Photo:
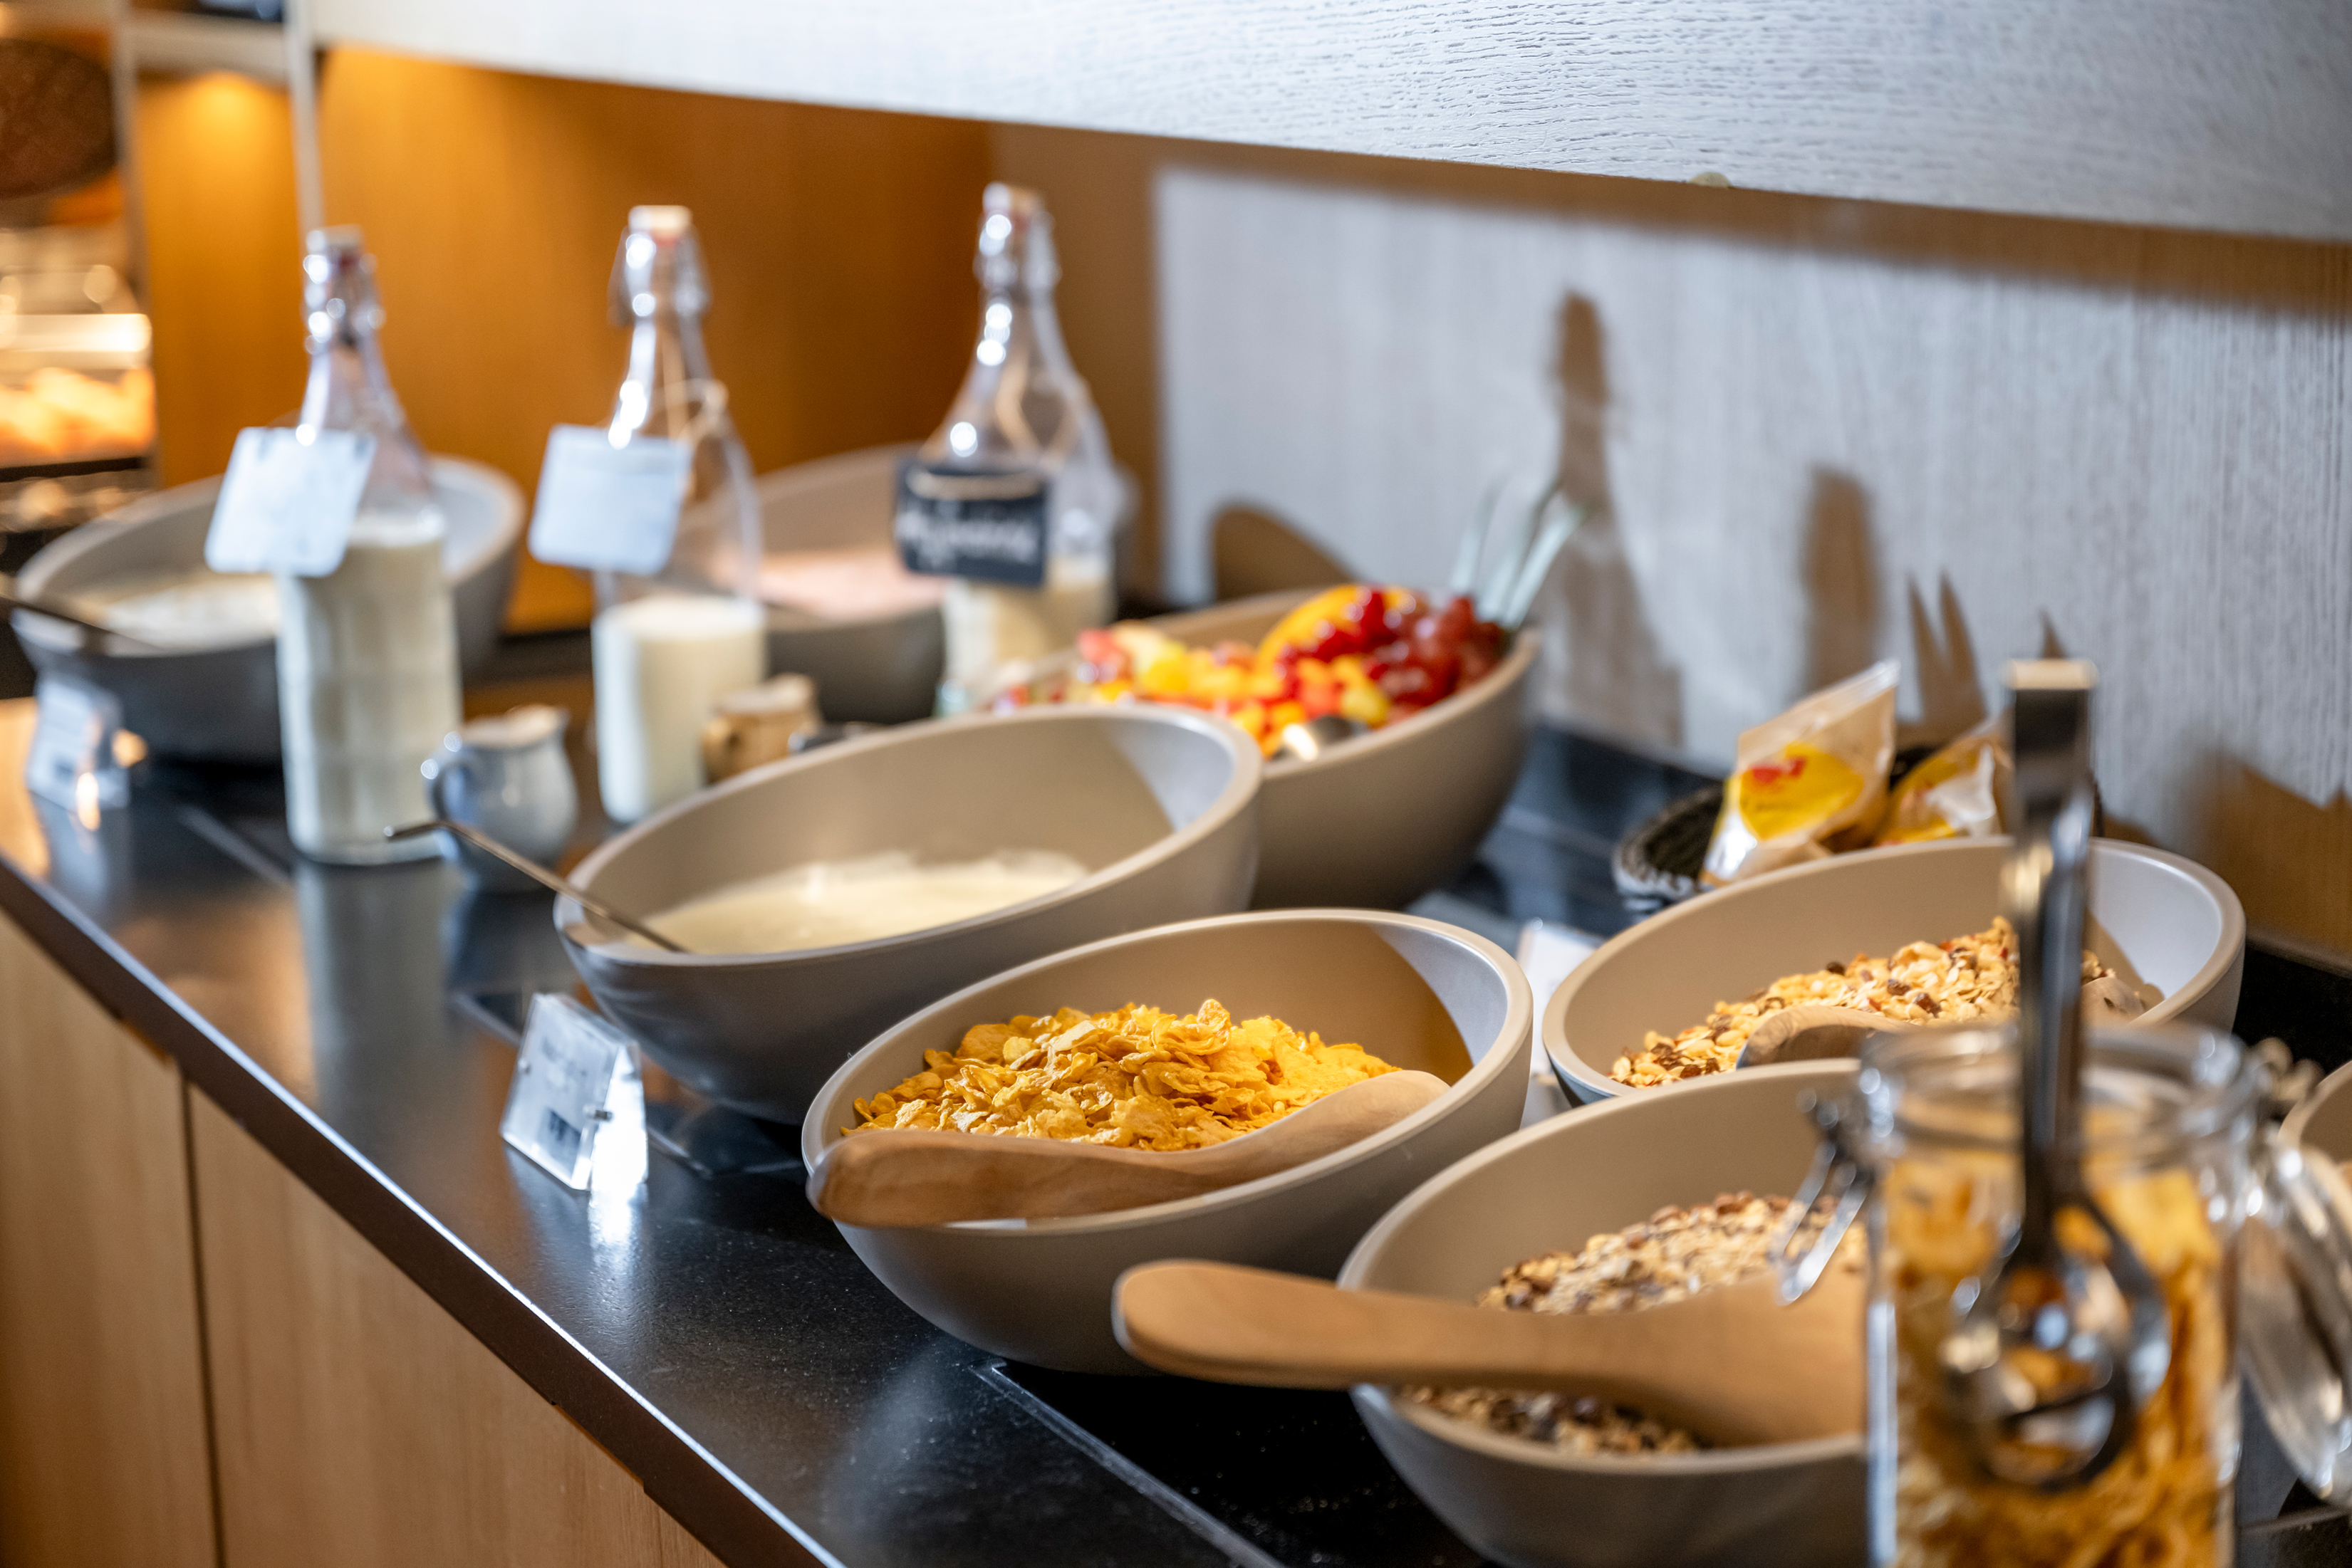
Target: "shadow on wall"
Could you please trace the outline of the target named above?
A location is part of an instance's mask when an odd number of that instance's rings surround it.
[[[1279,591],[1318,589],[1355,580],[1354,573],[1296,528],[1270,513],[1250,506],[1235,504],[1222,508],[1212,526],[1213,578],[1214,596],[1219,601]]]
[[[1989,712],[1973,641],[1949,576],[1938,576],[1937,610],[1932,616],[1915,579],[1906,589],[1913,653],[1913,670],[1918,689],[1919,716],[1898,724],[1897,747],[1942,744],[1980,723]]]
[[[1680,669],[1670,663],[1644,612],[1641,591],[1626,554],[1609,481],[1606,429],[1609,398],[1603,331],[1595,305],[1585,296],[1570,294],[1559,311],[1557,371],[1562,425],[1558,470],[1563,497],[1587,508],[1587,517],[1565,549],[1536,611],[1544,645],[1538,686],[1546,716],[1590,722],[1628,740],[1677,749],[1684,740]]]
[[[1832,468],[1814,467],[1807,511],[1802,580],[1808,597],[1805,690],[1815,691],[1864,670],[1878,657],[1881,612],[1877,552],[1867,493],[1854,477]]]
[[[2251,925],[2304,942],[2352,953],[2352,801],[2340,790],[2325,806],[2317,805],[2224,751],[2208,756],[2199,799],[2197,842],[2182,847],[2226,880],[2240,895]]]

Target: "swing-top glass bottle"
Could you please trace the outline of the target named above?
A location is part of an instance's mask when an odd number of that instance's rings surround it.
[[[297,431],[354,431],[375,437],[373,458],[341,565],[326,577],[279,576],[277,653],[289,828],[297,849],[314,859],[358,864],[427,857],[440,852],[431,836],[387,842],[382,830],[427,816],[421,766],[461,719],[458,662],[453,608],[443,563],[446,520],[433,494],[428,465],[384,371],[376,336],[383,318],[359,229],[344,226],[317,230],[308,236],[304,264],[310,372]]]
[[[951,575],[942,607],[947,651],[940,711],[953,714],[984,704],[1025,664],[1069,647],[1080,630],[1107,623],[1115,610],[1115,545],[1128,499],[1098,414],[1065,345],[1053,298],[1059,274],[1050,216],[1037,193],[999,183],[986,188],[975,268],[983,296],[981,331],[963,382],[945,420],[920,450],[902,486],[900,508],[968,497],[986,504],[1023,486],[1042,486],[1046,499],[1043,580],[1033,585]]]
[[[593,633],[600,789],[608,816],[632,821],[701,787],[700,734],[720,697],[760,683],[766,668],[765,617],[756,591],[763,538],[749,459],[729,417],[724,386],[712,378],[699,328],[710,296],[690,213],[679,206],[633,208],[612,277],[614,319],[633,326],[629,363],[606,426],[615,449],[651,440],[673,441],[688,450],[688,469],[676,532],[666,565],[651,578],[601,571]]]

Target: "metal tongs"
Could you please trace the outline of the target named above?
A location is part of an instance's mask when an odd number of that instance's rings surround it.
[[[2099,1473],[2129,1446],[2138,1413],[2161,1385],[2170,1361],[2169,1317],[2159,1287],[2093,1198],[2083,1171],[2082,1085],[2084,1052],[2079,1006],[2087,856],[2094,808],[2089,768],[2089,709],[2097,673],[2087,662],[2036,661],[2011,664],[2018,827],[2001,883],[2004,910],[2018,936],[2020,977],[2017,1025],[2021,1213],[1997,1261],[1955,1291],[1952,1326],[1939,1348],[1946,1407],[1954,1430],[1987,1473],[2007,1481],[2053,1491],[2079,1485]],[[1803,1103],[1823,1134],[1813,1166],[1770,1244],[1784,1301],[1796,1300],[1814,1284],[1870,1196],[1874,1176],[1854,1145],[1845,1107],[1810,1094]],[[2057,1218],[2069,1211],[2099,1233],[2102,1256],[2065,1244]]]
[[[2003,899],[2019,940],[2018,1042],[2022,1204],[2019,1222],[1990,1281],[1964,1283],[1952,1303],[1958,1320],[1941,1345],[1947,1413],[1986,1471],[2005,1480],[2053,1491],[2080,1484],[2100,1472],[2129,1446],[2137,1414],[2161,1385],[2170,1359],[2169,1316],[2160,1290],[2131,1246],[2095,1203],[2083,1171],[2084,1045],[2079,1010],[2087,856],[2094,808],[2089,772],[2089,708],[2098,674],[2088,663],[2053,660],[2011,665],[2019,831],[2003,877]],[[2062,1212],[2077,1218],[2077,1244],[2070,1246],[2058,1230]],[[2083,1223],[2100,1233],[2096,1252],[2079,1245]]]

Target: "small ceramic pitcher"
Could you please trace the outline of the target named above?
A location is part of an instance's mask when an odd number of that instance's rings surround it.
[[[514,708],[505,715],[467,721],[446,737],[441,749],[423,764],[428,800],[436,815],[470,825],[530,860],[551,865],[568,841],[578,820],[578,797],[563,743],[569,711],[542,704]],[[520,873],[444,833],[444,854],[460,865],[476,885],[487,891],[524,891],[537,886]]]

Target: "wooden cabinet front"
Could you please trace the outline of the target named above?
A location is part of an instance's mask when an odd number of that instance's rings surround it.
[[[6,918],[0,916],[0,1563],[39,1568],[207,1568],[216,1561],[182,1082],[173,1062],[125,1030]]]
[[[188,1097],[211,1359],[224,1558],[226,1568],[403,1568],[424,1563],[496,1563],[534,1568],[719,1568],[717,1561],[647,1497],[631,1475],[478,1342],[200,1092]]]

